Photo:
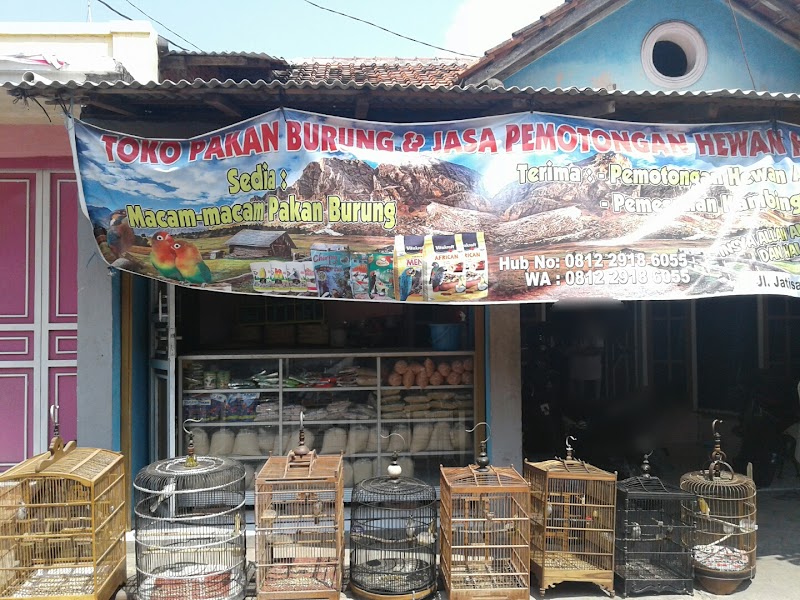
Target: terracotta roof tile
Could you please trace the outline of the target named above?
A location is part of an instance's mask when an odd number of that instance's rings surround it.
[[[366,58],[340,59],[311,59],[294,62],[289,69],[274,72],[275,79],[282,81],[303,81],[315,83],[330,83],[335,82],[352,83],[427,85],[443,85],[448,86],[457,84],[464,69],[469,65],[469,61],[461,61],[454,59],[398,59]]]

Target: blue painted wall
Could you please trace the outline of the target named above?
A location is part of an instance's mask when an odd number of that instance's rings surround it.
[[[734,21],[726,2],[719,0],[632,0],[630,3],[504,80],[505,86],[534,87],[609,87],[614,83],[619,90],[651,90],[662,89],[647,78],[641,64],[641,44],[649,30],[663,21],[682,20],[692,24],[703,36],[708,49],[708,64],[704,74],[690,89],[696,90],[753,89],[745,65]],[[738,12],[737,17],[749,63],[758,89],[779,92],[800,92],[800,51],[784,42]]]

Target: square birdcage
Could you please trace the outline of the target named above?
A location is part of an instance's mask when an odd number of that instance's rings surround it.
[[[573,458],[571,447],[567,446],[567,457],[534,463],[525,460],[524,477],[530,486],[531,500],[531,569],[538,582],[541,595],[549,588],[566,581],[595,583],[608,593],[614,594],[614,544],[616,493],[616,475]]]
[[[137,599],[144,600],[243,600],[246,591],[245,470],[243,465],[229,458],[202,456],[194,456],[191,441],[189,457],[167,459],[148,465],[137,474],[134,483],[134,504]]]
[[[489,466],[478,458],[482,466],[472,465],[465,467],[440,467],[441,506],[440,510],[441,544],[440,568],[450,600],[501,598],[513,600],[528,600],[530,584],[530,489],[524,478],[512,467],[505,468]]]
[[[76,447],[75,442],[65,444],[56,434],[48,452],[24,461],[0,475],[0,596],[3,600],[12,598],[108,600],[125,581],[126,571],[125,531],[127,525],[124,460],[121,454],[107,450]]]
[[[257,600],[281,600],[307,598],[338,600],[342,586],[342,574],[344,547],[343,468],[342,455],[320,456],[305,447],[302,429],[300,446],[286,456],[270,457],[256,477],[255,485],[256,551]]]
[[[683,504],[684,517],[694,519],[695,531],[692,550],[695,577],[704,588],[714,594],[724,595],[732,593],[745,581],[754,577],[756,570],[757,531],[756,486],[751,478],[734,472],[721,448],[721,436],[716,430],[716,424],[721,421],[715,420],[712,424],[715,443],[710,462],[704,469],[683,474],[680,481],[680,488],[696,497],[696,502]]]
[[[615,556],[615,569],[617,588],[623,595],[653,592],[680,594],[693,594],[693,582],[692,549],[694,528],[693,517],[684,509],[696,503],[694,495],[678,488],[664,483],[657,477],[651,475],[649,464],[645,456],[642,475],[621,481],[617,485],[617,510]]]

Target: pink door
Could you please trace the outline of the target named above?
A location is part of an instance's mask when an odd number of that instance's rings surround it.
[[[74,175],[40,170],[21,171],[0,171],[0,205],[3,209],[0,223],[0,377],[0,471],[47,448],[51,431],[47,417],[49,405],[58,404],[64,439],[74,439],[76,430],[77,290],[77,189]]]

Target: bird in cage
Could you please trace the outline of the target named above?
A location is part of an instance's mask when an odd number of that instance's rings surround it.
[[[637,540],[641,539],[642,533],[641,526],[636,522],[631,522],[631,539]]]
[[[416,526],[412,517],[408,517],[406,524],[406,534],[409,539],[413,539],[416,534]]]
[[[706,516],[710,516],[710,507],[704,498],[698,496],[698,507],[701,513]]]
[[[27,507],[24,501],[20,499],[19,505],[16,511],[16,519],[21,521],[27,519],[28,513]]]
[[[176,481],[173,477],[165,486],[160,493],[157,499],[150,504],[150,512],[155,513],[158,508],[167,498],[172,496],[175,491],[176,487]]]
[[[431,545],[435,543],[436,539],[435,535],[436,527],[436,522],[432,520],[429,525],[428,530],[420,533],[417,537],[417,541],[422,545]]]
[[[324,508],[322,500],[316,500],[312,507],[312,514],[314,518],[314,524],[317,525],[320,523],[321,517],[323,513],[323,508]]]

